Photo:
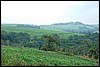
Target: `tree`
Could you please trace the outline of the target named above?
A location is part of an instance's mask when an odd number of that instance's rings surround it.
[[[58,35],[59,34],[53,34],[52,39],[53,37],[53,40],[55,43],[56,44],[59,46],[60,46],[60,39]]]
[[[55,51],[58,47],[60,44],[60,40],[58,35],[56,34],[52,35],[53,36],[49,35],[44,35],[40,38],[44,41],[43,45],[44,44],[41,48],[41,49],[46,50]]]
[[[6,40],[7,47],[8,46],[10,45],[10,40]]]

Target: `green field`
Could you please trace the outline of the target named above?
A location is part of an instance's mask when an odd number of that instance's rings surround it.
[[[43,35],[48,35],[46,34],[51,35],[53,35],[51,34],[57,33],[60,37],[61,38],[65,39],[72,35],[83,35],[85,34],[73,33],[68,33],[60,31],[48,30],[40,29],[28,28],[20,27],[16,27],[16,25],[10,25],[4,24],[2,25],[1,26],[1,30],[4,30],[8,32],[25,32],[31,35],[32,36],[36,36],[41,37]]]
[[[99,61],[95,60],[93,60],[81,58],[77,56],[73,56],[65,55],[60,53],[49,51],[43,51],[36,49],[32,48],[18,47],[5,46],[1,45],[1,54],[2,52],[1,57],[2,62],[1,60],[1,66],[99,66]]]

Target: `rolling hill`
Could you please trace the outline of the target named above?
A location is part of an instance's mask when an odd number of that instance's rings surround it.
[[[99,25],[97,24],[92,25],[84,24],[80,22],[74,22],[76,23],[72,22],[68,22],[70,23],[59,23],[48,25],[43,25],[39,26],[43,29],[52,30],[60,31],[67,32],[80,33],[88,33],[99,32]]]
[[[23,27],[17,27],[16,24],[2,24],[1,27],[2,34],[3,38],[1,40],[2,45],[1,46],[1,61],[2,59],[1,64],[3,66],[97,66],[99,65],[99,61],[98,61],[99,59],[90,58],[86,56],[85,57],[82,55],[74,54],[74,55],[71,53],[74,47],[77,51],[81,51],[79,50],[82,49],[83,52],[86,52],[90,49],[90,52],[93,48],[93,50],[96,49],[95,51],[97,55],[99,51],[98,51],[98,43],[99,37],[98,39],[98,34],[93,35],[97,37],[90,36],[89,33],[87,37],[86,36],[86,34],[79,33],[65,32],[67,31],[57,30],[40,29],[39,29]],[[40,42],[43,41],[38,39],[40,39],[42,35],[47,35],[47,36],[55,34],[56,32],[59,36],[61,43],[61,48],[64,47],[65,49],[65,53],[63,50],[59,51],[44,51],[38,48],[39,46],[40,48]],[[29,38],[24,38],[22,37],[26,37],[22,35],[21,37],[20,35],[16,34],[17,33],[18,33],[20,32],[24,32],[29,34],[30,36],[31,34],[30,39],[33,36],[37,36],[38,38],[36,40],[32,41],[31,40],[27,41],[28,40],[25,40]],[[11,41],[11,39],[10,39],[12,35],[8,33],[8,32],[16,32],[14,35],[18,35],[19,36],[14,37],[13,36],[13,40],[15,40],[15,41]],[[92,46],[92,47],[87,50],[87,51],[84,51],[84,47],[86,49],[88,45],[89,43],[89,47]],[[62,26],[67,24],[58,25],[60,24],[55,25],[54,23],[54,29],[57,25],[58,26],[65,28]],[[70,22],[69,24],[69,28],[74,30],[74,26],[72,22],[73,27],[70,26]],[[22,38],[22,41],[23,42],[18,43],[16,42],[18,39],[20,42]],[[68,46],[68,44],[71,45],[75,44],[77,46],[73,47],[75,46]],[[6,31],[7,33],[4,33],[5,34],[7,35],[4,35],[2,30]],[[81,25],[83,25],[78,23],[76,28],[75,29],[78,29],[78,24]],[[92,38],[94,43],[92,44],[92,40],[90,40]],[[50,44],[56,45],[53,42]],[[77,35],[82,36],[82,37],[78,37]],[[78,42],[81,41],[81,39],[83,41],[80,43]],[[28,43],[26,48],[25,44]],[[29,47],[27,46],[31,46],[30,45],[34,47]],[[25,46],[20,46],[20,45],[24,45]],[[4,38],[8,38],[7,40]],[[85,39],[87,38],[91,38],[89,39]],[[43,43],[41,46],[43,47]],[[84,38],[83,40],[82,39],[84,36]],[[88,27],[90,27],[89,24]],[[95,27],[97,26],[96,24]],[[63,28],[58,28],[61,29]],[[52,36],[51,39],[53,38]],[[84,41],[87,40],[89,41]],[[52,28],[51,26],[50,28]],[[83,47],[82,45],[83,43]],[[92,45],[90,45],[91,43]],[[82,48],[80,48],[81,46]],[[94,42],[95,41],[97,42]],[[33,43],[30,43],[31,42]],[[12,45],[14,46],[11,46]]]

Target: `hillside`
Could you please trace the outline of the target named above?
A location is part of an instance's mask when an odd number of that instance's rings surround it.
[[[40,27],[43,29],[53,30],[67,32],[80,33],[89,33],[98,32],[99,30],[99,25],[97,24],[92,25],[84,24],[80,22],[74,22],[76,23],[72,22],[68,22],[70,23],[59,23],[48,25],[41,25]]]
[[[31,48],[17,47],[5,46],[1,45],[1,61],[2,59],[1,64],[1,66],[98,66],[99,64],[100,63],[96,60],[92,60],[78,57],[79,56],[73,56],[65,55],[60,53],[49,51],[42,51],[37,49]]]
[[[57,33],[60,37],[66,39],[64,38],[68,38],[68,36],[75,35],[83,35],[85,34],[73,33],[68,33],[61,31],[50,30],[40,29],[29,28],[19,27],[15,26],[17,25],[6,24],[2,24],[1,26],[1,30],[4,30],[8,32],[25,32],[31,35],[32,36],[38,36],[39,37],[43,35],[51,35],[55,33]]]

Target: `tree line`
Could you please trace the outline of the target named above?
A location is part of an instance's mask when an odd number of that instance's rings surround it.
[[[29,25],[21,24],[17,24],[17,27],[22,27],[31,28],[35,28],[40,29],[40,26],[34,25]]]

